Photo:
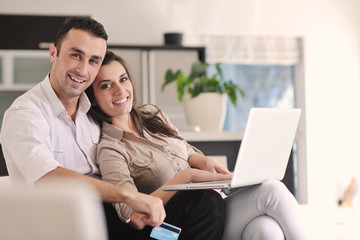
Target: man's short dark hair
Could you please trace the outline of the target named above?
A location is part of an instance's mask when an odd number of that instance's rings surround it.
[[[66,35],[71,29],[77,29],[86,31],[97,37],[101,38],[107,41],[108,37],[108,36],[102,24],[93,19],[89,17],[80,17],[76,16],[78,17],[69,17],[65,19],[65,21],[61,24],[57,33],[56,38],[54,43],[57,49],[58,49],[58,53],[60,52],[61,44],[63,39]]]

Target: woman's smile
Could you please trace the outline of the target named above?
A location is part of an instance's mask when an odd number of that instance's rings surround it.
[[[124,97],[126,98],[120,98],[122,99],[113,102],[113,104],[118,105],[124,103],[128,101],[128,97]]]

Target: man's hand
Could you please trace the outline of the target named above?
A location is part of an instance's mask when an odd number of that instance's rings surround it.
[[[164,220],[166,215],[162,200],[160,198],[137,192],[131,191],[130,197],[125,203],[129,206],[135,211],[139,213],[139,214],[135,222],[132,218],[133,225],[137,229],[142,229],[146,225],[155,227],[160,225]]]
[[[130,220],[129,225],[135,229],[140,230],[141,230],[146,226],[147,216],[143,214],[137,212],[133,212],[130,218]]]

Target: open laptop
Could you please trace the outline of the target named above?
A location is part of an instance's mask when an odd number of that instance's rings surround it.
[[[251,108],[234,169],[232,180],[224,181],[201,182],[162,186],[162,190],[167,191],[191,190],[204,189],[219,189],[240,187],[258,184],[271,179],[282,180],[284,176],[295,137],[300,117],[301,110],[297,108]]]

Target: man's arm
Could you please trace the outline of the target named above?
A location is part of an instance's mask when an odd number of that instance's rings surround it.
[[[61,167],[57,167],[57,168],[49,172],[39,179],[37,182],[44,181],[51,178],[56,177],[64,177],[75,178],[89,183],[95,187],[99,193],[103,201],[108,202],[121,202],[125,203],[138,212],[147,215],[143,220],[145,225],[156,226],[160,225],[164,219],[166,214],[164,209],[162,199],[145,194],[144,194],[122,187],[113,184],[88,176],[86,176],[77,172],[67,169]]]

